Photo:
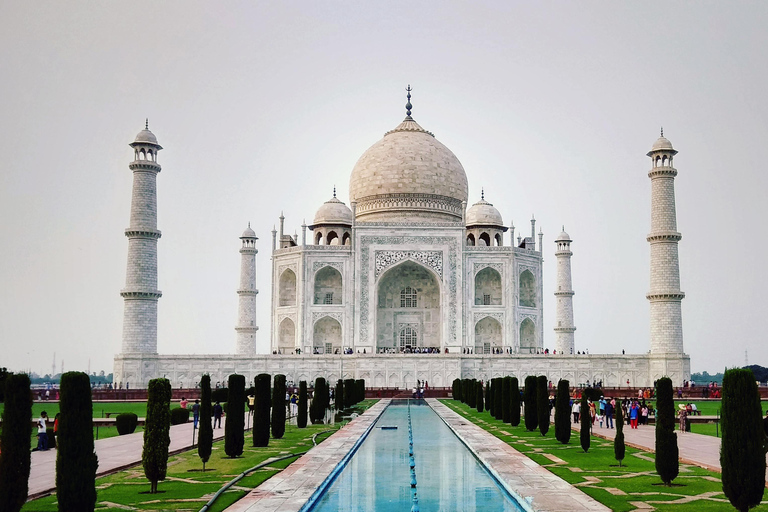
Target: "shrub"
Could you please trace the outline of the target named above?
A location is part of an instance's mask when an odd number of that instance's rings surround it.
[[[493,406],[493,401],[491,388],[491,384],[492,380],[487,380],[485,387],[485,404],[486,410],[490,413]]]
[[[210,375],[206,374],[201,377],[201,397],[199,413],[198,434],[198,454],[203,464],[203,471],[205,471],[205,465],[208,461],[212,453],[213,431],[211,420],[212,414],[212,395],[210,383]]]
[[[481,414],[484,410],[483,389],[483,385],[481,381],[476,382],[476,410]]]
[[[59,510],[85,512],[94,510],[97,496],[95,485],[96,471],[98,464],[97,457],[94,451],[93,426],[93,414],[90,379],[87,374],[80,372],[68,372],[61,375],[60,388],[58,444],[56,463],[56,485],[58,506]],[[170,385],[168,385],[168,400],[170,400]]]
[[[537,380],[536,376],[529,376],[525,378],[524,393],[524,417],[526,430],[531,431],[535,430],[538,425],[537,402]]]
[[[571,436],[571,412],[569,391],[570,393],[569,381],[561,379],[558,384],[555,406],[555,438],[563,444],[568,444]]]
[[[322,423],[325,416],[325,410],[327,409],[329,400],[328,386],[327,382],[324,378],[320,377],[315,380],[313,399],[309,410],[310,420],[313,424]]]
[[[589,388],[582,393],[580,412],[580,444],[585,453],[589,450],[591,442],[590,432],[591,426],[591,419],[588,398],[589,394],[588,392]]]
[[[676,435],[674,431],[675,415],[672,380],[667,377],[663,377],[657,381],[656,390],[656,404],[655,447],[655,467],[664,485],[670,485],[679,472],[679,454]]]
[[[766,468],[765,448],[766,440],[763,426],[760,396],[753,372],[749,369],[733,369],[725,371],[722,387],[722,440],[720,458],[722,473],[722,485],[724,493],[735,508],[743,512],[760,504],[764,493],[765,485],[764,477]]]
[[[237,374],[231,374],[228,378],[228,401],[225,405],[227,406],[227,416],[225,426],[225,453],[232,458],[240,456],[243,452],[244,446],[245,404],[245,376]]]
[[[625,456],[625,446],[623,430],[624,423],[623,410],[621,407],[616,407],[616,433],[614,441],[614,455],[620,466],[622,465],[622,461]]]
[[[307,424],[307,415],[308,409],[307,404],[308,402],[307,385],[306,381],[300,381],[299,390],[298,412],[297,421],[297,428],[306,428]]]
[[[469,406],[470,400],[470,395],[473,395],[472,390],[475,389],[471,387],[471,379],[467,378],[462,380],[462,402]]]
[[[457,378],[453,380],[452,389],[452,395],[454,400],[461,401],[461,380]]]
[[[359,379],[355,380],[356,392],[356,399],[355,404],[359,403],[365,400],[365,379]]]
[[[511,423],[512,407],[512,378],[509,376],[504,376],[501,381],[501,397],[499,398],[500,408],[500,419],[505,423]]]
[[[351,408],[355,403],[355,394],[354,379],[344,379],[344,404],[345,408]]]
[[[147,412],[144,429],[144,441],[142,457],[144,472],[151,485],[150,493],[156,493],[158,482],[165,479],[167,470],[168,452],[169,444],[171,387],[169,381],[163,377],[148,381],[148,393]]]
[[[31,464],[31,459],[29,446],[30,434],[30,424],[32,420],[32,396],[30,390],[30,380],[27,374],[17,374],[5,373],[4,382],[0,384],[5,387],[4,401],[5,405],[2,414],[2,430],[0,434],[0,444],[2,451],[0,458],[0,510],[12,512],[18,512],[24,504],[28,495],[28,482]]]
[[[271,407],[270,384],[271,379],[269,374],[259,374],[255,379],[255,386],[256,390],[255,397],[253,440],[253,447],[265,447],[269,445],[270,427],[270,411]]]
[[[510,418],[511,416],[510,425],[513,426],[518,426],[520,423],[520,395],[518,379],[515,377],[511,377],[511,386],[510,397],[511,407],[510,405],[511,413]]]
[[[546,436],[549,429],[551,412],[549,404],[548,381],[547,377],[542,375],[537,378],[537,412],[539,429],[542,436]]]
[[[469,384],[469,392],[468,401],[467,405],[472,408],[476,407],[477,392],[476,394],[477,386],[477,379],[470,379]]]
[[[187,423],[189,420],[191,410],[183,408],[177,408],[171,409],[170,413],[170,417],[171,425],[177,425]]]
[[[342,379],[338,379],[335,386],[334,396],[335,398],[335,410],[340,411],[344,409],[345,402],[344,391],[344,384]]]
[[[228,396],[229,391],[228,388],[219,388],[217,389],[212,389],[211,394],[211,402],[214,403],[216,402],[225,403],[229,401]]]
[[[272,395],[272,408],[271,427],[272,437],[276,439],[281,439],[285,432],[286,410],[286,377],[282,374],[277,374],[274,378],[274,385]]]
[[[510,410],[510,419],[511,417],[511,378],[506,377],[502,378],[498,378],[494,379],[494,418],[503,421],[503,412],[505,407]],[[505,385],[509,385],[509,387],[505,395],[504,388]],[[505,378],[509,380],[509,384],[505,384]],[[505,396],[508,400],[504,400]]]
[[[122,413],[116,416],[116,427],[119,435],[125,435],[134,433],[137,427],[138,423],[138,416],[134,413]]]

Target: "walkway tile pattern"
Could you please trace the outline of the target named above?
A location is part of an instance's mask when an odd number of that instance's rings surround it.
[[[533,497],[532,505],[536,511],[563,512],[590,511],[608,511],[611,510],[542,467],[500,439],[459,415],[435,399],[427,399],[430,406],[444,419],[447,424],[471,449],[481,461],[488,466],[497,478],[522,497]]]

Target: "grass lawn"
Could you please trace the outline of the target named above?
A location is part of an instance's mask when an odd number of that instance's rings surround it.
[[[720,474],[691,465],[680,464],[680,475],[672,482],[677,486],[669,487],[662,486],[654,465],[654,454],[627,447],[623,467],[618,467],[614,457],[613,442],[593,437],[588,453],[584,453],[580,446],[578,432],[573,432],[569,445],[563,445],[554,438],[554,424],[544,438],[538,431],[528,432],[523,426],[513,427],[493,418],[486,412],[480,413],[457,401],[446,399],[441,401],[447,406],[505,442],[614,511],[631,511],[650,506],[653,510],[681,512],[718,511],[734,510],[723,493]],[[764,501],[761,505],[751,510],[759,512],[768,512],[768,502]]]
[[[144,475],[142,465],[97,479],[97,511],[151,510],[198,511],[219,488],[244,471],[270,458],[307,451],[312,447],[312,435],[322,431],[339,429],[341,424],[329,425],[309,425],[304,430],[292,425],[286,425],[285,436],[279,440],[271,439],[267,448],[252,448],[252,434],[246,431],[243,457],[229,459],[224,452],[224,440],[214,443],[212,454],[203,474],[202,465],[195,449],[170,457],[166,480],[158,484],[158,495],[145,494],[149,489],[149,483]],[[249,491],[286,467],[296,459],[291,459],[274,463],[251,474],[221,496],[210,510],[221,511],[245,495]],[[22,508],[22,512],[57,512],[56,496],[52,495],[29,502]],[[374,404],[377,400],[366,400],[354,407],[359,413]],[[330,433],[318,438],[318,443],[327,437]]]
[[[115,402],[93,402],[93,417],[96,418],[106,417],[104,413],[113,413],[133,412],[139,417],[146,417],[146,402],[134,402],[119,401]],[[39,418],[41,411],[46,411],[51,421],[59,411],[59,407],[58,402],[34,402],[32,408],[32,413],[33,419]],[[2,414],[4,408],[4,404],[0,402],[0,414]],[[178,403],[172,403],[170,407],[174,408],[178,407]]]

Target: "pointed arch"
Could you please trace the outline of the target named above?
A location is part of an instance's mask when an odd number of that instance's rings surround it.
[[[467,246],[475,246],[475,239],[474,234],[470,233],[467,237]]]
[[[346,246],[350,246],[351,244],[351,236],[349,232],[345,232],[342,237],[342,245]]]
[[[502,236],[500,233],[497,233],[494,238],[495,240],[495,245],[500,247],[501,246],[503,245],[503,241]]]
[[[322,245],[323,239],[323,235],[321,231],[319,230],[318,230],[315,235],[315,245]]]
[[[342,328],[339,321],[329,316],[325,316],[317,320],[313,327],[313,351],[319,353],[333,354],[337,353],[341,354],[342,340]]]
[[[502,327],[499,321],[492,317],[487,316],[479,320],[475,325],[475,354],[488,354],[493,352],[493,349],[500,349],[502,346]]]
[[[536,280],[533,274],[530,270],[525,270],[520,274],[519,281],[519,305],[525,307],[536,307]]]
[[[486,267],[479,271],[475,277],[475,305],[502,305],[502,283],[500,273],[492,267]]]
[[[278,349],[281,353],[285,354],[289,353],[295,349],[295,324],[291,318],[285,317],[280,323],[278,337]]]
[[[343,281],[341,273],[335,268],[330,266],[326,266],[317,271],[314,277],[314,304],[342,304],[343,294]]]
[[[483,246],[491,246],[491,241],[489,233],[485,232],[483,232],[479,237],[478,241],[478,245]],[[479,243],[482,242],[484,243]]]
[[[279,298],[279,306],[296,306],[296,276],[292,269],[287,269],[280,275],[278,288]]]
[[[326,236],[326,245],[339,245],[339,239],[338,234],[334,231],[329,231]]]
[[[534,353],[537,347],[535,337],[535,323],[529,318],[525,318],[520,324],[519,333],[520,331],[520,343],[519,345],[521,353]]]

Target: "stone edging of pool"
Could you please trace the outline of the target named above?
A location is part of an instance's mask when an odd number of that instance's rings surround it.
[[[500,439],[453,411],[436,399],[426,399],[427,402],[457,436],[492,473],[500,482],[520,496],[533,498],[532,506],[536,511],[560,512],[593,511],[611,511],[608,508],[544,468]]]
[[[349,456],[364,435],[376,421],[390,402],[388,399],[382,399],[320,444],[301,457],[279,473],[273,476],[225,510],[229,512],[297,512],[311,499],[314,494],[345,458]]]

